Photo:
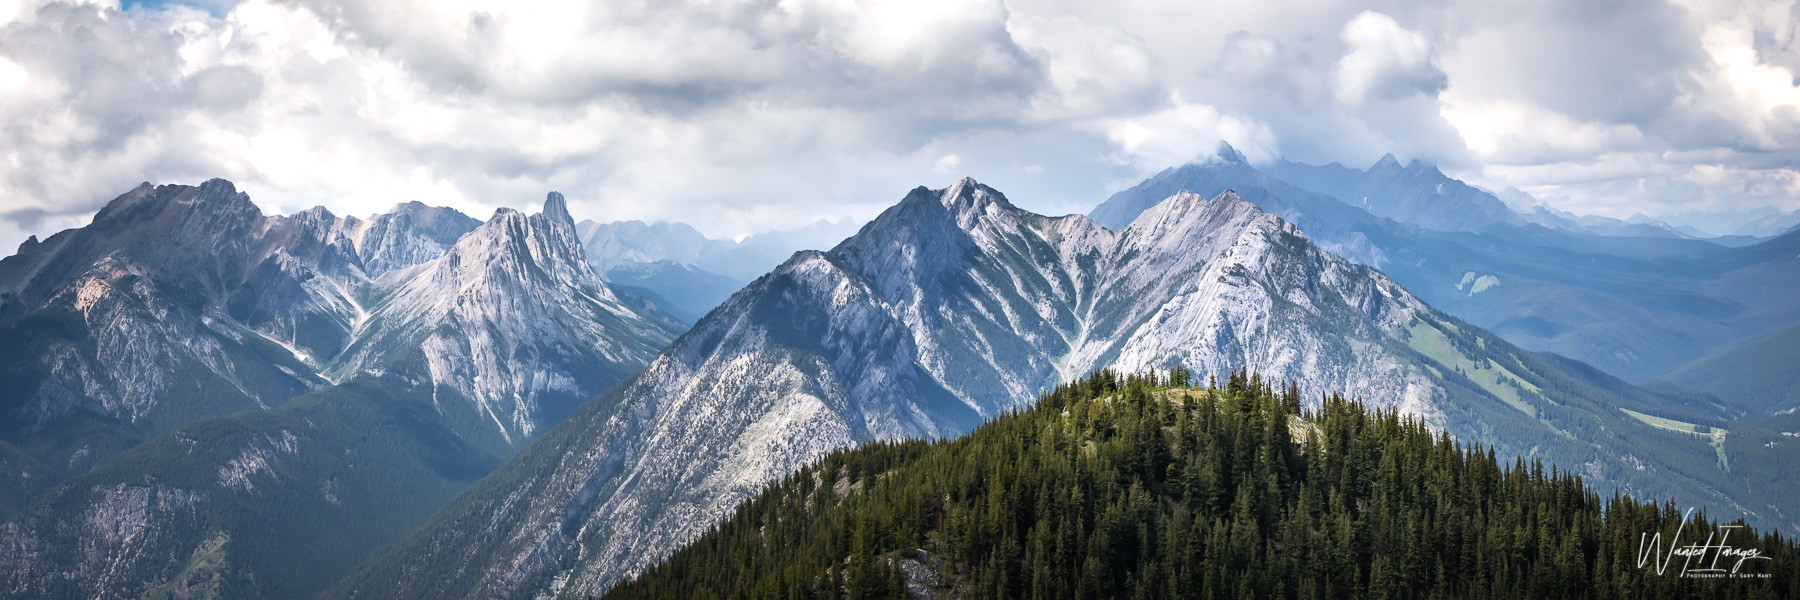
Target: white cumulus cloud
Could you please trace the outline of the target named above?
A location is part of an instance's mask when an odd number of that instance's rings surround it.
[[[565,192],[578,218],[684,220],[718,237],[798,227],[814,219],[866,219],[915,186],[968,174],[998,187],[1023,206],[1049,212],[1082,212],[1149,172],[1208,156],[1222,139],[1257,161],[1284,158],[1365,166],[1386,152],[1436,162],[1452,174],[1495,189],[1517,186],[1564,209],[1623,217],[1639,211],[1722,231],[1753,214],[1800,208],[1792,183],[1800,155],[1800,10],[1795,2],[1384,1],[1358,6],[1300,0],[1253,3],[1033,0],[505,1],[495,0],[216,0],[124,10],[116,1],[0,0],[0,247],[79,224],[108,200],[143,181],[180,184],[228,177],[269,210],[294,211],[321,204],[339,213],[368,214],[408,199],[453,206],[482,218],[495,207],[535,205],[549,189]]]

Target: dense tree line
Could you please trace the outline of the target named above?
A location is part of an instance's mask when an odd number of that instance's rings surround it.
[[[1680,555],[1658,573],[1681,523],[1681,545],[1703,542],[1723,525],[1676,507],[1588,490],[1578,475],[1519,458],[1503,461],[1490,449],[1460,443],[1394,411],[1374,410],[1333,395],[1306,409],[1296,388],[1279,389],[1244,372],[1197,389],[1185,370],[1166,375],[1123,376],[1106,370],[1056,389],[1030,409],[1008,414],[957,440],[880,443],[835,453],[765,490],[709,533],[607,596],[611,598],[905,598],[908,584],[948,597],[1065,599],[1418,598],[1800,598],[1800,546],[1775,534],[1732,529],[1729,545],[1758,551],[1768,559],[1746,561],[1742,578],[1683,578]],[[1640,544],[1659,531],[1665,545],[1649,564],[1640,564]]]

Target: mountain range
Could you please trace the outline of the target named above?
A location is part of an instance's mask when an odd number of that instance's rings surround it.
[[[1783,235],[1800,229],[1800,208],[1786,212],[1770,215],[1754,220],[1733,231],[1733,235],[1740,236],[1749,236],[1766,237]]]
[[[1742,412],[1711,397],[1646,391],[1564,357],[1531,353],[1432,308],[1376,270],[1326,253],[1295,226],[1227,190],[1212,199],[1177,191],[1114,231],[1084,216],[1046,217],[1016,208],[997,191],[965,178],[945,190],[918,189],[829,252],[802,252],[736,294],[680,337],[642,372],[598,398],[330,591],[331,596],[584,597],[635,574],[708,528],[768,483],[837,449],[872,441],[951,437],[1032,401],[1038,391],[1101,367],[1132,371],[1181,366],[1204,374],[1250,369],[1293,384],[1308,398],[1336,390],[1416,416],[1465,440],[1490,444],[1505,455],[1537,455],[1638,495],[1702,503],[1792,530],[1798,512],[1781,497],[1740,493],[1749,486],[1718,466],[1716,448],[1692,436],[1665,435],[1632,413],[1719,423]]]
[[[585,220],[576,226],[589,264],[620,291],[645,299],[686,325],[695,322],[751,280],[769,271],[797,250],[830,247],[854,232],[853,222],[820,221],[792,230],[754,234],[737,241],[712,239],[683,223],[628,221],[601,223]]]
[[[0,531],[0,559],[10,596],[132,597],[200,586],[234,597],[307,595],[419,520],[594,395],[639,369],[682,329],[652,306],[624,301],[587,265],[562,197],[552,192],[538,215],[500,209],[485,223],[414,203],[368,220],[337,218],[320,209],[267,218],[227,181],[215,180],[199,186],[141,187],[110,203],[87,228],[63,232],[0,264],[0,276],[20,307],[46,297],[0,331],[8,347],[8,460],[32,461],[36,483],[6,490],[15,513]]]
[[[293,396],[328,385],[313,357],[328,358],[347,341],[361,310],[352,288],[358,281],[429,260],[477,224],[457,213],[412,205],[368,221],[334,218],[320,210],[284,217],[266,217],[228,182],[214,180],[199,186],[141,186],[106,205],[88,227],[62,232],[44,241],[28,240],[17,254],[0,261],[0,346],[8,355],[0,366],[0,413],[7,416],[0,442],[18,445],[24,454],[44,463],[46,473],[83,473],[130,446],[198,418],[279,405]]]
[[[1121,227],[1149,207],[1181,189],[1209,195],[1230,187],[1252,202],[1299,225],[1319,246],[1359,263],[1374,266],[1430,304],[1531,350],[1552,352],[1589,363],[1625,380],[1638,381],[1660,376],[1715,351],[1767,335],[1786,324],[1800,322],[1800,299],[1790,292],[1800,287],[1800,237],[1792,234],[1740,249],[1678,237],[1605,236],[1550,228],[1495,213],[1507,209],[1502,201],[1419,163],[1403,168],[1388,159],[1365,171],[1336,166],[1318,167],[1278,163],[1266,171],[1251,165],[1227,145],[1213,159],[1170,169],[1114,195],[1091,213],[1102,226]],[[1276,174],[1286,170],[1306,174],[1295,183]],[[1453,221],[1439,213],[1468,217]]]
[[[830,250],[774,254],[843,236],[829,223],[788,235],[720,242],[680,224],[575,223],[555,192],[537,215],[502,208],[484,222],[414,202],[363,220],[314,210],[268,217],[228,182],[138,188],[111,202],[88,227],[28,241],[0,266],[0,566],[5,597],[580,597],[605,591],[694,539],[767,485],[843,447],[914,438],[951,439],[1031,404],[1042,391],[1106,367],[1129,373],[1176,368],[1220,376],[1246,369],[1286,383],[1307,402],[1340,392],[1507,455],[1535,457],[1640,498],[1672,499],[1785,532],[1800,531],[1800,508],[1778,482],[1800,482],[1800,446],[1783,444],[1796,401],[1783,367],[1797,312],[1795,234],[1736,248],[1675,234],[1599,235],[1595,225],[1514,212],[1495,195],[1390,157],[1365,170],[1280,163],[1258,168],[1226,146],[1215,159],[1168,170],[1107,200],[1088,217],[1035,215],[969,178],[939,190],[919,188]]]

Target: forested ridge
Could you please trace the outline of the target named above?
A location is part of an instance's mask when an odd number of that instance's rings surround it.
[[[1180,368],[1171,373],[1122,376],[1107,370],[1055,389],[1030,408],[1003,415],[958,440],[885,442],[837,452],[771,486],[706,535],[605,596],[609,598],[1038,598],[1042,599],[1309,598],[1800,598],[1800,546],[1777,534],[1732,528],[1724,545],[1763,557],[1745,560],[1736,577],[1693,576],[1713,563],[1728,570],[1736,558],[1705,554],[1686,564],[1674,547],[1718,542],[1726,525],[1682,507],[1589,490],[1578,475],[1519,458],[1502,461],[1492,450],[1459,442],[1395,411],[1373,410],[1335,395],[1305,408],[1299,394],[1242,372],[1200,388]]]

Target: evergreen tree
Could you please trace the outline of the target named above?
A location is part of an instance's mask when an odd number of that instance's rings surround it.
[[[1395,410],[1372,410],[1334,394],[1303,408],[1298,390],[1240,371],[1203,389],[1190,389],[1192,375],[1179,370],[1165,377],[1104,372],[1057,388],[1029,410],[1005,414],[959,440],[884,442],[835,453],[771,486],[706,535],[636,579],[611,590],[608,598],[905,598],[909,571],[932,574],[913,581],[943,597],[1074,599],[1282,598],[1800,598],[1800,546],[1778,534],[1734,530],[1733,544],[1769,557],[1742,567],[1753,578],[1690,579],[1637,564],[1643,533],[1671,537],[1683,522],[1682,544],[1695,543],[1731,524],[1615,493],[1603,499],[1572,473],[1519,457],[1503,464],[1491,448],[1462,444]]]

